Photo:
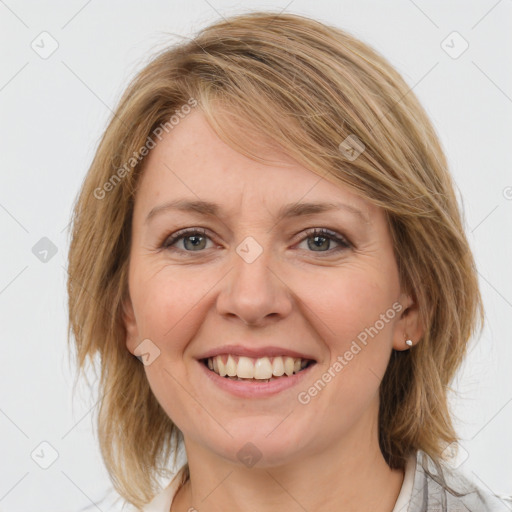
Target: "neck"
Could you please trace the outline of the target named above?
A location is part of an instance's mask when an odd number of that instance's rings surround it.
[[[173,502],[171,512],[183,512],[197,510],[204,512],[226,512],[252,509],[259,512],[281,510],[302,512],[307,509],[322,512],[338,510],[385,512],[392,512],[403,483],[404,471],[390,469],[383,458],[376,435],[369,443],[367,437],[359,435],[357,439],[352,436],[325,450],[306,456],[302,455],[294,462],[284,465],[249,469],[204,452],[201,448],[185,441],[190,471],[190,478],[177,494]]]

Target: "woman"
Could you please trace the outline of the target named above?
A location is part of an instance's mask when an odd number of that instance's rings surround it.
[[[69,261],[70,330],[75,337],[80,368],[100,354],[102,396],[98,423],[101,451],[115,487],[130,504],[146,511],[370,510],[377,512],[440,510],[495,511],[505,503],[452,470],[446,461],[458,442],[447,404],[447,389],[483,316],[474,261],[466,239],[446,160],[430,121],[403,79],[379,54],[345,32],[304,17],[260,12],[242,15],[211,25],[188,43],[164,51],[137,76],[127,90],[101,142],[75,207]],[[184,446],[187,462],[170,483],[170,459]]]

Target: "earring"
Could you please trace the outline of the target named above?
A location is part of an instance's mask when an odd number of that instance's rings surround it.
[[[409,348],[413,346],[413,341],[409,339],[408,338],[405,342],[406,344]]]

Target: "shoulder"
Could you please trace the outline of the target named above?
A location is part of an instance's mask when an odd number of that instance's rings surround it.
[[[512,497],[499,496],[480,486],[468,476],[459,469],[451,467],[448,463],[444,462],[435,463],[424,451],[418,451],[416,469],[410,506],[407,512],[504,512],[511,509]]]
[[[132,505],[126,503],[122,508],[122,512],[168,512],[170,509],[175,496],[179,488],[183,483],[186,478],[188,466],[185,464],[178,470],[167,484],[163,486],[160,490],[152,499],[152,500],[141,508],[137,508]]]
[[[143,512],[168,512],[170,509],[175,496],[179,489],[186,479],[188,465],[184,465],[180,469],[174,476],[166,487],[162,489],[160,493],[156,495],[150,503],[144,507]]]

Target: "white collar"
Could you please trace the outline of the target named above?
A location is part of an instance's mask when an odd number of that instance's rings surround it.
[[[169,483],[162,491],[155,496],[151,502],[144,506],[141,512],[169,512],[173,500],[182,481],[183,474],[186,466],[182,466]]]
[[[406,512],[409,505],[412,494],[415,474],[416,473],[417,459],[417,452],[410,455],[406,462],[404,480],[401,489],[394,507],[392,512]]]

